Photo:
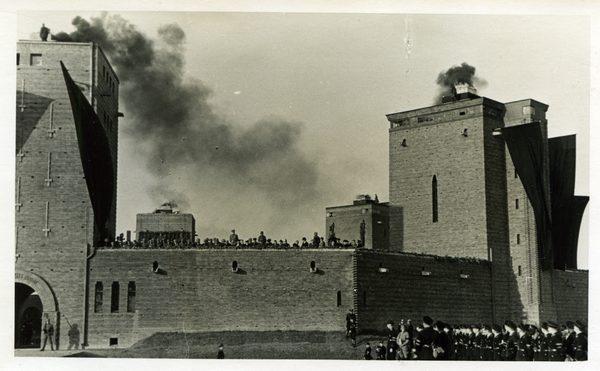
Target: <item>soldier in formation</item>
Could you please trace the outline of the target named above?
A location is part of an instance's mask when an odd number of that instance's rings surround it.
[[[424,316],[422,325],[417,326],[413,334],[412,323],[410,327],[401,320],[397,331],[393,331],[393,321],[388,321],[386,328],[388,335],[387,353],[382,341],[377,348],[378,359],[390,359],[390,353],[396,353],[395,359],[503,361],[587,361],[588,344],[586,323],[580,320],[567,322],[562,332],[560,325],[551,321],[545,322],[539,327],[522,323],[518,325],[508,319],[501,326],[497,324],[477,324],[452,326],[441,321],[434,322],[429,316]]]

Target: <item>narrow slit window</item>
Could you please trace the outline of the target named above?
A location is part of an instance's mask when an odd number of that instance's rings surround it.
[[[518,266],[518,276],[521,276],[522,274],[522,270],[521,266]]]
[[[519,209],[519,199],[516,199],[515,202],[515,208],[518,209]]]
[[[520,234],[517,234],[516,238],[517,236],[517,244],[520,244]]]
[[[96,282],[95,291],[95,297],[94,312],[98,313],[102,312],[103,296],[103,283],[101,282]]]
[[[342,303],[342,298],[341,291],[338,291],[337,294],[337,307],[341,307]]]
[[[517,179],[518,177],[517,171],[515,167],[514,169],[514,178]]]
[[[17,53],[16,58],[16,62],[17,66],[20,65],[20,53]]]
[[[128,285],[128,291],[127,308],[127,312],[131,312],[129,313],[135,312],[135,304],[136,290],[136,286],[135,282],[131,281],[130,281]]]
[[[434,174],[432,181],[432,219],[433,223],[438,222],[438,201],[437,182],[437,178]]]
[[[112,283],[111,292],[111,313],[118,313],[119,311],[119,295],[120,287],[119,283],[115,281],[115,282]]]

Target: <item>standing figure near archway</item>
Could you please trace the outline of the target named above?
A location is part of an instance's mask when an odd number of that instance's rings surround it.
[[[54,327],[50,321],[49,317],[46,314],[45,318],[45,322],[43,328],[43,343],[42,347],[39,351],[44,351],[48,338],[50,341],[51,350],[53,351],[54,349],[53,341],[54,331]]]

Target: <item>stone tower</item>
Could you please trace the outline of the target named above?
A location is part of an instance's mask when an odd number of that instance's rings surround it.
[[[81,343],[85,343],[87,260],[92,248],[106,239],[114,239],[116,216],[118,92],[119,80],[98,44],[27,41],[19,41],[17,48],[16,185],[15,229],[16,251],[15,275],[16,291],[16,342],[20,345],[20,329],[24,326],[37,326],[42,316],[50,318],[56,329],[56,341],[61,349],[68,346],[68,330],[75,324],[80,331]],[[28,308],[29,303],[36,302],[35,310]]]

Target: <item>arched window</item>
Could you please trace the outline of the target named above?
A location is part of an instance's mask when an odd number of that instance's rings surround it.
[[[437,178],[434,174],[432,181],[432,219],[434,223],[439,221],[438,220],[438,203],[437,182]]]
[[[135,282],[131,281],[130,281],[128,285],[127,309],[127,312],[135,312],[135,302],[136,290],[136,286]]]
[[[342,303],[342,298],[341,291],[338,291],[337,294],[337,307],[341,307]]]

